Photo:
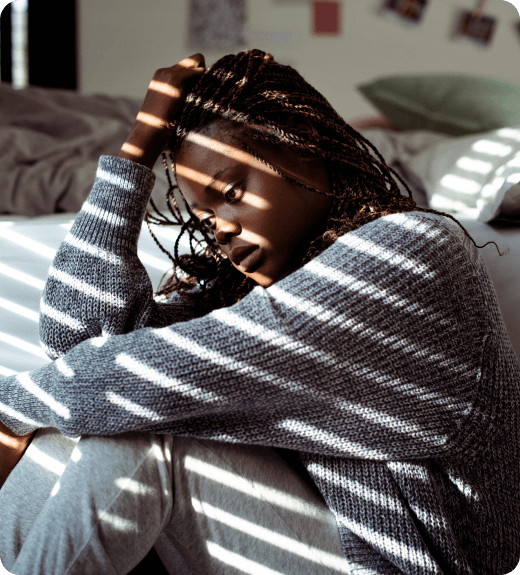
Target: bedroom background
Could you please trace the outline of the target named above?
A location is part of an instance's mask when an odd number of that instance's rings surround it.
[[[203,52],[208,66],[227,53],[256,47],[271,53],[278,61],[292,66],[323,93],[340,114],[373,142],[388,162],[407,180],[420,204],[454,213],[479,245],[494,240],[505,255],[501,258],[492,244],[480,251],[489,269],[510,337],[520,357],[520,72],[520,17],[514,6],[506,0],[329,0],[321,3],[308,0],[70,0],[29,0],[28,17],[8,6],[1,12],[0,157],[0,377],[37,368],[49,361],[39,344],[38,325],[41,293],[56,249],[65,237],[94,180],[97,161],[101,154],[116,154],[131,127],[155,69],[171,65],[196,52]],[[156,288],[171,264],[154,243],[144,225],[138,252]],[[457,35],[462,14],[479,12],[496,20],[487,45]],[[28,34],[28,71],[13,73],[11,13],[14,19],[28,18]],[[399,5],[420,5],[420,19],[406,22],[382,8]],[[160,208],[164,208],[165,177],[160,165],[153,196]],[[319,4],[331,4],[339,16],[335,22],[319,22]],[[159,228],[155,230],[164,245],[174,241],[176,229]],[[64,466],[43,456],[37,463],[60,475]],[[194,26],[193,14],[208,20],[202,28]],[[30,83],[29,89],[12,89]]]
[[[496,18],[497,24],[491,43],[484,48],[455,39],[453,35],[457,17],[462,10],[476,11],[480,3],[476,0],[431,0],[427,3],[420,24],[408,26],[384,16],[382,12],[383,0],[346,0],[342,2],[341,34],[314,36],[312,29],[313,3],[309,0],[245,0],[244,45],[229,43],[221,48],[211,49],[195,44],[190,36],[190,0],[150,0],[145,3],[138,0],[76,0],[77,24],[77,74],[79,91],[85,94],[98,93],[143,98],[150,76],[156,68],[170,65],[199,49],[205,54],[207,64],[211,64],[226,53],[256,47],[272,53],[277,60],[293,66],[312,84],[319,88],[343,117],[349,119],[374,112],[374,107],[355,89],[358,85],[386,75],[418,73],[451,73],[484,76],[518,84],[520,77],[516,64],[520,53],[520,34],[516,26],[519,20],[518,13],[512,4],[504,0],[488,0],[483,12]],[[47,18],[56,18],[72,0],[46,3]],[[204,4],[241,4],[233,1],[206,0]],[[58,26],[58,37],[64,31]]]

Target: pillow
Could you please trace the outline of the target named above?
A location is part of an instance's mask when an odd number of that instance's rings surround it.
[[[514,125],[520,123],[520,87],[499,80],[454,74],[433,74],[429,75],[400,75],[381,78],[358,86],[358,90],[381,112],[395,124],[405,130],[429,130],[456,136],[481,132]]]
[[[497,219],[520,223],[520,125],[510,128],[504,128],[475,135],[451,138],[433,145],[415,156],[408,162],[408,168],[421,182],[426,192],[429,207],[462,218],[475,219],[486,222]]]

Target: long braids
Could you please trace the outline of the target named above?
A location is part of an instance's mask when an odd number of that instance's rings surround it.
[[[152,203],[157,215],[147,214],[149,229],[157,244],[170,258],[173,264],[173,273],[158,294],[166,294],[176,291],[199,300],[202,312],[215,308],[231,305],[245,296],[256,284],[233,267],[230,261],[221,255],[215,240],[184,203],[189,218],[185,220],[174,193],[178,186],[171,180],[170,171],[175,175],[175,157],[188,133],[199,131],[214,121],[225,120],[239,127],[245,128],[252,137],[279,146],[287,146],[302,156],[314,156],[324,160],[330,178],[332,202],[325,232],[311,242],[303,263],[310,261],[342,235],[387,214],[417,210],[445,215],[457,223],[472,242],[477,245],[459,222],[449,214],[417,206],[409,188],[396,171],[389,167],[374,145],[344,121],[321,94],[306,82],[295,69],[275,62],[271,55],[259,50],[251,50],[223,57],[207,70],[187,97],[181,115],[174,124],[174,133],[170,143],[169,166],[165,154],[162,158],[170,181],[166,200],[171,217],[163,216]],[[172,255],[162,247],[150,228],[151,223],[161,225],[181,225],[181,230]],[[311,121],[318,134],[304,132],[287,126],[284,120],[293,114]],[[285,178],[317,193],[323,193],[291,178],[277,167],[269,163],[248,148],[248,152]],[[191,253],[182,255],[178,253],[179,240],[185,233],[188,237]],[[397,180],[407,189],[408,197],[401,194]]]

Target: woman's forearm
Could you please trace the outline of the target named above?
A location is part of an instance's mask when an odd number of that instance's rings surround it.
[[[92,191],[57,253],[49,272],[42,299],[40,319],[40,338],[44,348],[52,359],[56,359],[84,340],[104,334],[124,333],[143,326],[146,321],[146,314],[154,303],[151,283],[145,270],[137,256],[137,244],[146,207],[155,179],[153,172],[134,163],[104,155],[100,160],[96,179]]]
[[[152,286],[147,274],[137,256],[137,244],[146,208],[156,177],[151,170],[162,151],[168,145],[173,129],[173,122],[183,103],[189,87],[201,77],[205,70],[204,57],[199,53],[171,67],[157,70],[151,82],[134,125],[117,158],[101,157],[93,189],[56,256],[50,271],[43,295],[40,324],[40,339],[45,350],[52,359],[60,357],[82,341],[101,335],[122,334],[157,322],[160,326],[187,318],[185,313],[177,314],[178,308],[166,307],[159,309],[153,298]]]
[[[51,359],[58,358],[83,341],[97,336],[122,334],[144,327],[161,327],[189,319],[197,314],[197,310],[181,301],[163,305],[154,301],[151,281],[137,254],[137,244],[145,210],[155,179],[153,172],[136,163],[104,155],[100,160],[97,176],[93,189],[60,248],[51,266],[42,299],[40,319],[40,341]]]

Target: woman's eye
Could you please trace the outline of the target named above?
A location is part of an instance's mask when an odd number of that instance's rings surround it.
[[[230,188],[227,192],[226,190],[225,197],[226,201],[231,202],[240,198],[243,191],[238,188]]]
[[[209,216],[204,218],[200,218],[200,223],[207,229],[211,231],[214,227],[214,220],[213,216]]]

